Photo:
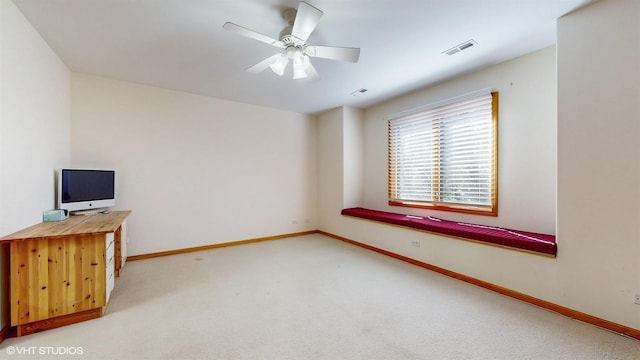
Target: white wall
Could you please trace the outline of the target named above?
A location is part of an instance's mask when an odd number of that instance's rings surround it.
[[[407,95],[367,109],[365,117],[366,145],[366,165],[365,206],[381,210],[436,216],[452,220],[465,221],[551,234],[555,234],[555,158],[556,152],[555,61],[555,49],[551,47],[520,58],[419,91]],[[429,104],[475,91],[487,87],[499,92],[498,149],[498,198],[499,217],[494,217],[460,214],[447,212],[411,210],[388,205],[387,176],[388,171],[387,156],[387,124],[385,116],[416,107]]]
[[[365,111],[364,126],[364,158],[364,199],[363,206],[387,211],[420,214],[431,214],[439,217],[555,234],[555,163],[556,143],[555,79],[555,48],[547,48],[520,58],[379,104]],[[500,92],[499,134],[499,199],[500,213],[498,218],[461,214],[421,211],[387,206],[387,129],[385,115],[488,87]],[[342,236],[525,293],[545,299],[552,299],[556,289],[547,285],[554,272],[554,259],[433,235],[341,216],[340,209],[341,202],[334,201],[331,208],[325,208],[321,202],[319,211],[323,214],[322,230]],[[328,170],[321,165],[330,162],[339,164],[332,140],[345,136],[335,133],[318,138],[320,174]],[[327,186],[320,177],[319,188],[342,190],[339,186]],[[421,248],[411,247],[411,240],[421,240]],[[335,197],[336,195],[325,192],[321,197]],[[332,131],[344,131],[335,126]]]
[[[318,198],[319,228],[324,229],[328,228],[343,208],[359,206],[363,203],[364,163],[364,112],[360,109],[344,106],[325,112],[318,117],[318,143],[323,146],[318,156]]]
[[[54,168],[68,166],[70,158],[70,74],[68,69],[49,47],[11,1],[1,0],[0,5],[0,237],[42,221],[42,211],[55,207]],[[0,260],[1,277],[3,282],[0,291],[1,308],[0,315],[0,328],[8,323],[8,286],[6,269],[8,265],[7,246],[4,246]]]
[[[344,135],[343,116],[343,108],[337,108],[323,113],[318,116],[317,124],[318,134],[318,206],[319,228],[325,230],[329,229],[337,211],[338,215],[344,204],[343,190],[344,186],[344,165],[345,159],[343,153],[343,139]]]
[[[135,255],[316,229],[316,185],[316,127],[314,117],[293,113],[86,75],[72,74],[72,166],[114,168],[117,172],[117,208],[134,210],[128,222],[129,251]]]
[[[362,110],[350,107],[343,107],[343,147],[344,151],[343,176],[344,181],[343,198],[343,208],[359,206],[363,203],[364,195],[364,189],[363,185],[365,180],[364,173],[364,111]]]
[[[129,226],[131,253],[139,254],[319,228],[638,329],[640,325],[638,306],[632,304],[633,293],[640,292],[640,172],[637,107],[640,102],[640,48],[639,2],[632,0],[602,0],[561,19],[558,25],[558,114],[556,122],[555,50],[551,48],[380,104],[363,112],[343,107],[321,115],[317,122],[307,116],[84,75],[73,75],[71,95],[68,70],[9,0],[0,1],[0,217],[0,236],[40,221],[42,210],[54,207],[53,169],[70,165],[115,168],[118,172],[118,208],[134,210]],[[386,204],[386,115],[485,87],[500,91],[499,218],[437,212],[435,216],[550,233],[556,232],[555,194],[557,189],[557,228],[559,251],[557,260],[341,217],[338,210],[361,201],[363,206],[394,211]],[[7,324],[7,292],[1,293],[0,325]],[[423,244],[418,250],[408,245],[418,237]],[[6,246],[0,259],[3,269],[7,268]],[[556,190],[556,155],[558,171]]]
[[[555,234],[556,152],[556,121],[555,48],[552,47],[425,89],[405,95],[366,109],[361,133],[342,126],[335,125],[329,133],[319,138],[319,174],[325,174],[338,171],[323,163],[334,164],[341,172],[347,160],[352,168],[356,158],[364,158],[364,174],[361,178],[360,189],[363,193],[363,200],[358,205],[379,210],[434,216],[449,219],[551,234]],[[499,217],[492,217],[393,207],[387,204],[387,124],[385,116],[412,108],[465,94],[482,88],[490,88],[499,91]],[[428,251],[431,261],[439,257],[442,267],[452,260],[447,254],[458,252],[460,248],[475,247],[479,245],[447,241],[443,243],[438,236],[418,251],[410,246],[410,241],[387,242],[374,235],[387,230],[377,228],[371,232],[359,228],[358,221],[340,216],[341,207],[357,205],[348,201],[350,196],[360,196],[342,185],[326,185],[321,177],[319,186],[334,192],[321,194],[320,198],[344,197],[329,207],[320,202],[319,210],[323,215],[322,229],[343,236],[356,235],[372,245],[395,250],[409,256],[424,256]],[[475,261],[468,261],[464,266],[471,273],[475,272]],[[319,120],[320,126],[328,114],[323,114]],[[342,178],[343,174],[335,174],[333,179]],[[343,114],[333,110],[334,117]],[[338,148],[342,154],[335,154]]]
[[[580,310],[640,329],[640,307],[632,303],[633,293],[640,293],[640,143],[640,119],[637,114],[640,100],[640,2],[636,0],[609,0],[598,2],[558,21],[558,221],[560,282],[565,293],[565,302]]]
[[[431,213],[440,217],[542,232],[554,233],[556,221],[555,194],[557,190],[557,215],[558,257],[554,259],[340,216],[336,209],[319,209],[324,214],[323,230],[482,280],[636,329],[640,329],[640,308],[632,303],[633,293],[640,293],[640,160],[639,123],[636,110],[640,101],[640,49],[636,45],[640,44],[640,2],[633,0],[609,0],[598,2],[561,18],[558,25],[557,76],[556,80],[556,51],[550,48],[420,91],[409,94],[368,109],[365,113],[365,207],[411,213],[409,209],[389,208],[386,203],[386,132],[385,115],[485,87],[500,91],[499,164],[500,216],[494,219],[480,216]],[[325,141],[340,134],[325,135],[319,139],[319,164],[327,163],[325,152],[334,143]],[[421,242],[420,249],[409,246],[414,239]],[[319,188],[327,188],[320,178]]]

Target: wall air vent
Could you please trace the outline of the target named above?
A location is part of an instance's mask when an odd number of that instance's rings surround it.
[[[442,52],[442,53],[447,55],[450,56],[469,48],[475,45],[477,45],[477,43],[475,40],[471,39],[460,44],[447,50]]]

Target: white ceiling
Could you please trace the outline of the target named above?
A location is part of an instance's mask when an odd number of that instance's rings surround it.
[[[315,81],[293,80],[288,76],[279,77],[269,70],[256,75],[243,72],[247,68],[277,52],[278,48],[223,30],[222,25],[229,20],[276,39],[287,23],[280,15],[285,8],[296,8],[299,2],[294,0],[12,0],[61,59],[74,71],[274,108],[303,113],[316,113],[343,105],[365,107],[392,97],[471,71],[494,64],[555,44],[556,19],[591,0],[306,0],[312,5],[325,13],[308,41],[310,45],[361,47],[360,60],[355,64],[316,58],[311,59],[321,78]],[[444,51],[470,39],[476,40],[477,45],[452,56],[443,55]],[[349,94],[361,88],[369,89],[365,94],[355,97]]]

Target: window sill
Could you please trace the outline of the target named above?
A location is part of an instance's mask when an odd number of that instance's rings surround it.
[[[473,241],[524,251],[546,256],[555,257],[557,253],[556,237],[551,235],[528,232],[475,224],[456,222],[430,217],[414,216],[368,209],[358,207],[341,210],[342,215],[350,216],[397,225],[415,230],[420,230]]]
[[[455,205],[451,204],[447,205],[434,204],[423,202],[411,201],[389,200],[388,204],[392,206],[396,206],[434,210],[454,212],[496,217],[498,216],[497,210],[497,206],[494,205],[485,207],[475,206]]]

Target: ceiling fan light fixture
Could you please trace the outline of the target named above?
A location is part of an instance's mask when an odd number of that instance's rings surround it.
[[[299,68],[300,67],[294,67],[293,72],[293,79],[302,79],[307,77],[308,76],[304,70]]]
[[[279,40],[239,25],[229,22],[224,23],[223,28],[239,35],[259,41],[280,49],[281,53],[271,56],[244,70],[250,73],[257,74],[271,67],[272,71],[282,77],[290,59],[293,64],[293,79],[308,78],[312,80],[318,79],[319,75],[309,58],[320,58],[357,63],[360,52],[360,48],[328,46],[308,46],[307,40],[318,24],[323,15],[321,10],[301,0],[296,10],[292,8],[284,11],[282,15],[288,24],[280,33]]]
[[[300,79],[305,78],[309,75],[306,72],[310,62],[308,56],[299,51],[298,51],[293,54],[293,79]]]
[[[280,54],[275,61],[271,64],[270,63],[270,67],[274,73],[280,76],[284,76],[284,70],[286,67],[289,61],[288,57],[284,54]]]

